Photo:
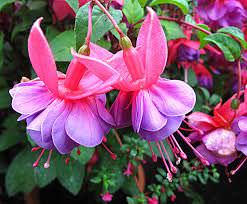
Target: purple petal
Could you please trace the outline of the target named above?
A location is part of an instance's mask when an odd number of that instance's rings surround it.
[[[237,136],[236,143],[236,144],[241,145],[247,145],[247,133],[246,132],[242,132]]]
[[[206,146],[202,144],[200,145],[196,148],[198,152],[199,151],[201,155],[202,153],[202,156],[204,156],[210,164],[214,164],[218,162],[217,161],[216,156],[205,147]]]
[[[54,100],[53,94],[50,93],[47,88],[38,86],[24,86],[22,87],[18,87],[15,94],[12,102],[12,106],[15,111],[20,113],[23,114],[32,114],[44,109]]]
[[[131,110],[132,106],[129,104],[131,104],[132,96],[133,93],[120,91],[112,106],[111,107],[110,112],[113,116],[114,120],[116,123],[116,127],[119,128],[127,127],[131,126]]]
[[[174,133],[180,126],[184,118],[185,117],[182,116],[178,117],[167,117],[167,122],[165,126],[161,129],[158,131],[150,132],[152,131],[147,131],[143,129],[140,129],[139,135],[144,139],[148,141],[157,141],[162,140]]]
[[[132,123],[133,129],[137,132],[139,132],[140,128],[143,115],[143,108],[144,96],[144,92],[142,91],[140,91],[136,96],[132,103]]]
[[[168,116],[179,116],[184,115],[191,111],[195,105],[196,97],[194,90],[188,85],[184,82],[177,80],[168,80],[160,79],[157,84],[153,85],[150,89],[150,93],[153,103],[155,104],[159,111]]]
[[[148,92],[147,91],[143,91],[143,115],[141,123],[141,129],[153,132],[157,131],[161,129],[166,125],[167,121],[167,120],[166,116],[162,115],[158,110],[152,101],[150,96]]]
[[[99,122],[99,118],[93,113],[89,106],[86,102],[78,102],[73,104],[72,109],[67,119],[65,126],[66,133],[67,133],[69,137],[77,143],[87,147],[93,147],[101,143],[104,135],[104,131],[101,126]]]
[[[70,138],[67,134],[65,130],[65,124],[68,116],[71,110],[72,105],[69,103],[67,103],[62,112],[57,118],[54,123],[52,127],[52,139],[57,150],[62,154],[66,154],[70,152],[75,147],[79,145],[72,140]]]

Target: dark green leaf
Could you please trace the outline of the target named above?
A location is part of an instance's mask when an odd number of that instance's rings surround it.
[[[224,27],[218,30],[217,32],[222,33],[229,34],[231,35],[240,41],[240,42],[245,49],[247,48],[247,42],[245,41],[244,34],[239,28],[231,26],[227,27]]]
[[[217,105],[220,101],[221,98],[219,98],[221,97],[215,94],[214,94],[210,97],[209,102],[209,104],[213,106]]]
[[[185,0],[156,0],[152,1],[150,5],[152,6],[162,4],[171,4],[175,5],[181,9],[184,14],[187,14],[189,11],[189,6],[187,1]]]
[[[216,33],[210,35],[205,38],[205,41],[214,43],[216,45],[221,49],[224,54],[224,55],[226,59],[227,60],[231,62],[235,61],[236,59],[240,57],[241,51],[241,49],[240,44],[229,36],[225,34],[221,33]]]
[[[81,146],[80,147],[73,149],[73,151],[71,153],[71,157],[78,161],[83,165],[85,165],[91,158],[95,150],[94,148],[89,148]],[[79,148],[80,154],[77,153],[77,152]]]
[[[74,31],[66,31],[62,33],[61,33],[54,38],[50,43],[51,48],[56,61],[72,61],[71,48],[75,48],[75,38]]]
[[[112,24],[105,14],[96,6],[94,6],[92,14],[92,28],[93,32],[91,37],[91,41],[93,42],[97,42],[99,40],[103,37],[105,33],[114,28]],[[77,13],[75,22],[76,42],[76,46],[77,50],[83,45],[87,34],[88,14],[88,4],[86,4],[79,9]],[[122,13],[120,10],[116,10],[111,7],[110,7],[109,11],[117,23],[121,23],[120,22],[122,18]]]
[[[199,38],[200,42],[200,47],[202,48],[208,43],[203,39],[209,35],[201,31],[197,30],[197,37]],[[198,24],[196,25],[208,31],[210,31],[210,29],[207,25],[203,24]]]
[[[161,23],[162,26],[166,34],[167,40],[171,40],[181,38],[185,38],[185,36],[180,26],[176,23],[175,22],[162,20]]]
[[[60,183],[70,192],[74,195],[77,195],[79,192],[81,188],[83,182],[84,176],[84,165],[83,165],[76,161],[71,159],[68,165],[66,165],[64,160],[61,158],[60,158],[57,164],[57,176]]]
[[[205,88],[203,87],[201,87],[199,88],[202,93],[203,93],[205,100],[208,100],[210,96],[210,95],[209,91]]]
[[[9,89],[4,89],[0,90],[0,109],[7,108],[11,105],[11,98],[9,93]]]
[[[35,160],[34,156],[30,151],[29,149],[25,149],[19,153],[14,159],[11,163],[8,169],[5,179],[5,184],[8,195],[12,196],[19,192],[30,192],[35,186],[36,185],[33,172],[33,161]]]
[[[190,86],[195,87],[198,83],[195,73],[192,69],[188,69],[188,83]]]
[[[3,32],[0,32],[0,70],[1,70],[4,60],[3,50],[4,42],[4,36]]]
[[[129,23],[133,24],[135,23],[144,17],[144,10],[141,6],[138,0],[125,0],[123,8],[123,12],[125,15]]]
[[[125,23],[120,23],[119,26],[122,31],[126,34],[127,34],[127,27]],[[115,28],[111,30],[112,33],[119,41],[120,37],[116,30],[115,29]]]
[[[1,0],[0,3],[0,11],[6,6],[9,4],[13,3],[14,2],[16,1],[14,0]]]

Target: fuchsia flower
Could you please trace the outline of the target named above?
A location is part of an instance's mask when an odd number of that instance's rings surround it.
[[[246,133],[247,117],[243,115],[247,115],[247,110],[244,104],[245,103],[241,103],[238,110],[233,110],[231,107],[232,100],[236,98],[236,95],[235,95],[222,105],[221,103],[216,106],[214,110],[214,116],[210,116],[206,114],[199,112],[195,112],[188,116],[190,125],[194,127],[196,131],[190,134],[190,139],[194,141],[200,141],[203,143],[197,147],[198,151],[207,158],[210,163],[213,164],[218,163],[222,165],[226,166],[232,162],[236,159],[238,155],[238,151],[242,151],[242,153],[246,155],[247,134]]]
[[[112,196],[113,198],[112,194],[109,193],[109,192],[105,192],[107,193],[101,194],[101,196],[103,201],[107,202],[111,202],[112,200]]]
[[[28,41],[28,50],[31,63],[39,78],[26,82],[17,84],[10,92],[13,99],[12,106],[15,111],[22,114],[18,120],[26,120],[27,124],[27,132],[35,143],[39,146],[45,149],[56,149],[62,154],[69,153],[75,146],[82,145],[88,147],[93,147],[101,143],[104,135],[109,131],[111,126],[115,125],[114,120],[105,107],[106,99],[104,93],[112,89],[110,86],[118,77],[117,71],[107,69],[108,73],[104,73],[104,69],[102,69],[102,80],[88,72],[82,64],[78,63],[76,59],[72,60],[68,68],[66,75],[57,71],[55,61],[48,43],[40,27],[41,17],[32,26]],[[108,57],[108,53],[98,46],[91,44],[91,55],[103,58]]]
[[[214,29],[221,27],[231,26],[235,26],[241,28],[243,24],[243,22],[246,18],[246,12],[243,7],[243,6],[239,1],[235,0],[197,0],[198,4],[197,9],[199,16],[204,20],[206,24],[208,24]]]
[[[165,139],[171,146],[176,157],[180,160],[179,155],[183,158],[187,157],[180,147],[172,134],[178,130],[186,114],[193,109],[195,102],[195,94],[192,88],[182,81],[164,79],[160,78],[166,64],[167,58],[167,51],[166,38],[157,16],[151,8],[148,8],[148,14],[141,28],[137,39],[136,48],[133,47],[129,39],[125,36],[121,38],[120,43],[123,49],[107,60],[100,60],[96,58],[80,55],[74,53],[74,57],[100,78],[101,72],[101,68],[106,67],[115,69],[120,75],[118,82],[113,86],[120,91],[114,103],[111,108],[112,113],[118,128],[127,127],[132,124],[133,129],[144,139],[150,142],[154,141],[157,145],[168,172],[168,179],[172,180],[172,175],[164,157],[163,152],[168,156],[168,161],[172,172],[175,173],[176,169],[173,165],[162,142],[158,142]],[[185,142],[189,143],[182,134],[178,132]],[[200,154],[197,154],[202,161],[206,162]]]

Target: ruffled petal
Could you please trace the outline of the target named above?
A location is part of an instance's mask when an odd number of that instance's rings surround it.
[[[38,18],[40,19],[36,20],[31,29],[28,41],[28,51],[30,59],[31,62],[34,69],[38,76],[46,85],[50,91],[57,95],[58,95],[58,83],[57,70],[54,58],[51,50],[45,36],[42,31],[40,27],[40,24],[42,20],[42,18]]]
[[[168,54],[166,41],[167,42],[163,29],[158,18],[156,14],[151,8],[147,7],[148,13],[148,14],[140,29],[139,34],[137,40],[137,47],[141,47],[140,48],[139,52],[143,61],[144,66],[146,74],[146,78],[147,84],[149,84],[155,82],[163,71],[166,64]]]
[[[162,115],[158,110],[151,99],[151,98],[149,94],[147,91],[141,91],[144,97],[139,100],[143,100],[143,114],[141,124],[141,129],[153,132],[157,131],[161,129],[166,125],[167,121],[167,120],[166,116]]]
[[[145,92],[141,91],[140,92],[136,94],[132,103],[132,125],[135,132],[139,132],[143,116],[143,111],[144,111],[143,107],[144,99],[144,93]]]
[[[184,82],[177,80],[166,80],[160,79],[157,84],[153,85],[150,89],[150,93],[153,103],[155,104],[159,111],[168,116],[179,116],[184,115],[191,111],[193,108],[195,104],[196,100],[196,96],[194,90],[188,85]]]
[[[161,129],[157,131],[151,132],[153,131],[147,131],[143,129],[140,129],[139,134],[141,137],[142,138],[148,141],[158,141],[163,140],[172,134],[177,131],[177,130],[180,126],[184,118],[183,116],[179,117],[167,117],[167,122],[165,126]]]
[[[133,95],[133,93],[131,92],[126,92],[120,91],[117,97],[112,105],[110,109],[110,112],[112,115],[116,124],[116,127],[119,128],[127,127],[131,126],[131,109],[132,107],[131,102]]]
[[[56,119],[52,127],[52,138],[54,145],[58,151],[62,154],[66,154],[70,152],[75,147],[79,145],[73,141],[67,134],[65,129],[65,125],[67,118],[70,113],[72,104],[68,103],[67,103],[62,112]]]
[[[104,132],[99,122],[99,118],[93,113],[89,106],[86,102],[78,102],[74,104],[73,103],[72,109],[68,117],[66,122],[65,127],[66,132],[71,139],[77,143],[84,146],[89,147],[94,147],[101,143],[104,135]]]

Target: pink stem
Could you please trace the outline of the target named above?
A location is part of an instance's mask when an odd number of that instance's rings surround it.
[[[104,12],[112,23],[117,32],[119,33],[120,37],[124,37],[125,35],[121,29],[119,27],[114,19],[111,15],[101,3],[97,0],[93,0],[94,3],[98,5],[100,9]]]
[[[90,3],[89,7],[88,8],[88,30],[87,35],[85,41],[86,41],[86,45],[89,47],[91,39],[92,31],[92,15],[93,3]]]

